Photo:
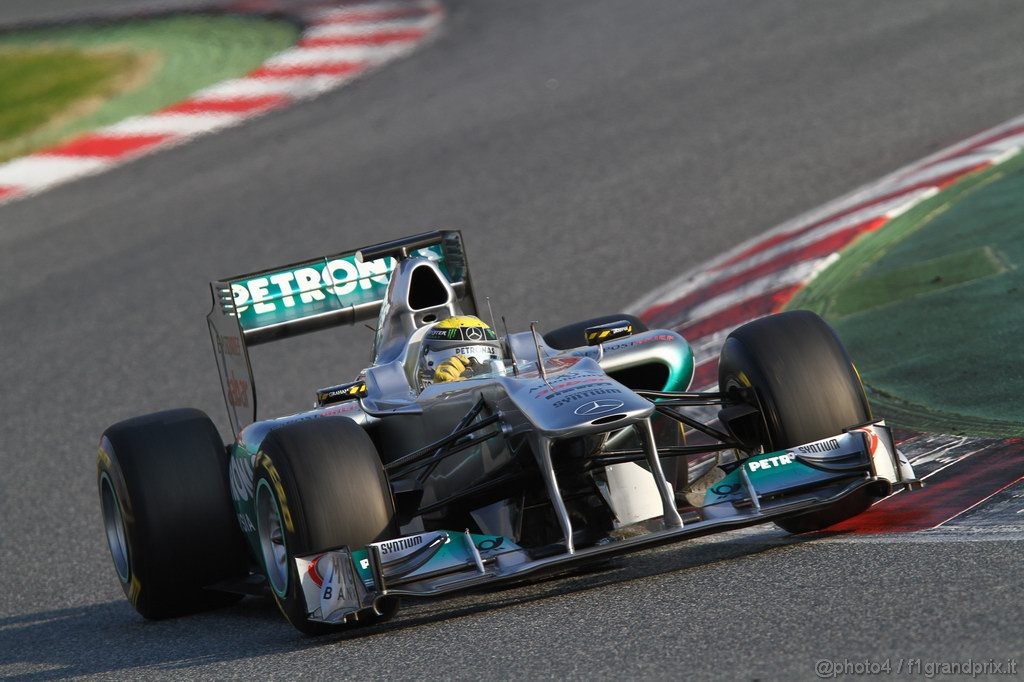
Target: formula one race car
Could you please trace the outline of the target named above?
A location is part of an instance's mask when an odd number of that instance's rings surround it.
[[[211,283],[214,303],[208,319],[234,441],[226,446],[207,415],[187,408],[131,419],[107,428],[98,450],[98,484],[106,535],[118,577],[131,604],[146,618],[162,618],[231,603],[242,595],[270,593],[292,625],[309,634],[388,619],[403,596],[424,597],[566,569],[640,548],[770,521],[794,533],[820,529],[861,512],[873,501],[917,482],[884,423],[873,419],[859,376],[837,336],[821,318],[804,311],[782,313],[746,324],[729,334],[721,353],[718,392],[688,392],[695,362],[689,343],[672,330],[649,330],[629,315],[611,315],[540,334],[536,329],[499,335],[478,316],[463,241],[459,232],[432,232],[337,255]],[[352,382],[319,389],[313,410],[259,421],[248,347],[293,335],[377,318],[372,364]]]

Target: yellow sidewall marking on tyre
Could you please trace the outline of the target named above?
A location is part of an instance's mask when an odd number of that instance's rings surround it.
[[[112,468],[112,461],[109,454],[105,450],[102,446],[98,448],[97,455],[97,464],[102,466],[108,469]]]
[[[278,499],[279,510],[284,524],[287,531],[291,533],[295,533],[295,528],[281,480],[280,476],[275,467],[272,461],[266,454],[262,452],[258,454],[257,466],[262,466],[267,472],[273,485]]]
[[[142,589],[141,583],[137,576],[133,572],[127,597],[131,604],[136,608]]]

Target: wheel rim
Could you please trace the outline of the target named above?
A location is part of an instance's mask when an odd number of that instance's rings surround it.
[[[275,593],[280,597],[284,597],[287,591],[289,578],[287,545],[277,499],[266,480],[260,480],[256,489],[257,529],[262,557],[267,577]]]
[[[100,478],[101,506],[107,543],[119,578],[123,583],[128,584],[130,577],[130,569],[128,545],[123,517],[119,501],[114,492],[112,483],[108,475],[104,471]]]

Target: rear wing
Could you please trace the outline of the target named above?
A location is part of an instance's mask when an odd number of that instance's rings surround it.
[[[417,235],[373,246],[211,282],[213,306],[207,317],[230,422],[236,436],[246,426],[256,420],[256,395],[248,351],[249,347],[319,330],[376,319],[387,294],[390,275],[400,259],[416,256],[432,259],[448,279],[460,300],[468,303],[468,308],[475,310],[466,256],[460,231],[436,231]]]

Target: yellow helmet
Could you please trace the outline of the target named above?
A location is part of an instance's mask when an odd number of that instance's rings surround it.
[[[434,325],[434,329],[448,329],[471,328],[491,329],[488,325],[475,316],[467,315],[455,316],[447,318],[438,322]]]
[[[486,323],[474,316],[454,316],[438,322],[423,337],[420,354],[419,371],[421,387],[433,383],[435,370],[445,360],[454,356],[461,356],[483,365],[492,360],[502,360],[501,346],[494,331]]]

